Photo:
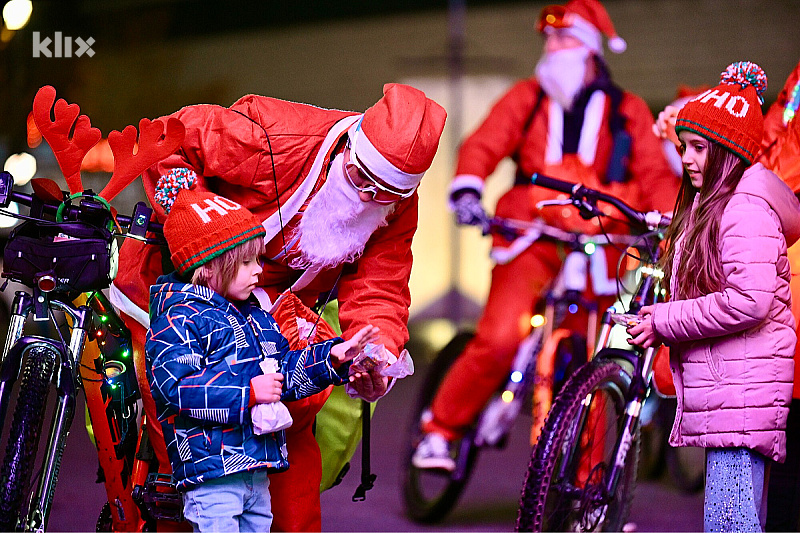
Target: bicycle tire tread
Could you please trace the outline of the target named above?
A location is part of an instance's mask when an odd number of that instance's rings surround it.
[[[19,392],[0,476],[0,530],[7,531],[15,530],[25,494],[30,480],[43,425],[43,421],[56,354],[53,350],[45,346],[34,346],[29,349],[25,360]]]
[[[613,380],[617,385],[628,388],[620,377],[621,368],[611,360],[595,360],[580,367],[568,380],[555,400],[546,420],[541,434],[532,454],[522,491],[515,531],[542,531],[544,509],[551,482],[554,469],[559,456],[559,448],[571,427],[571,422],[576,415],[583,399],[590,392],[602,384]],[[621,515],[626,515],[632,500],[639,446],[638,435],[628,455],[628,460],[633,462],[633,476],[627,476],[619,482],[626,484],[622,488],[623,502]]]

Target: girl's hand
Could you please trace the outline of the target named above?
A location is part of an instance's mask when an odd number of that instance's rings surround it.
[[[639,346],[643,348],[648,348],[660,344],[657,340],[656,334],[652,322],[652,313],[655,306],[645,306],[637,313],[644,318],[638,323],[626,329],[631,338],[626,341],[630,344]]]
[[[367,325],[357,332],[351,339],[335,345],[331,349],[331,357],[333,366],[337,367],[345,362],[350,361],[360,353],[368,343],[375,343],[378,339],[379,328],[371,325]]]
[[[251,389],[251,405],[260,404],[273,403],[279,401],[281,397],[284,376],[280,373],[270,373],[257,376],[251,379],[250,383]]]

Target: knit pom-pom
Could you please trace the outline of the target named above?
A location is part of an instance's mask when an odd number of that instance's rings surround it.
[[[155,201],[163,208],[168,215],[178,194],[181,189],[190,189],[194,184],[197,178],[196,174],[193,170],[186,168],[173,168],[166,175],[162,175],[157,182],[154,197]]]
[[[728,66],[725,72],[721,73],[721,82],[728,84],[737,84],[744,88],[751,85],[756,91],[760,101],[763,105],[763,94],[767,87],[767,77],[763,70],[757,64],[747,61],[733,63]]]

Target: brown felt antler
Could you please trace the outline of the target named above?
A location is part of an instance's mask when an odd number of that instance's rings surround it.
[[[101,138],[100,130],[91,126],[90,119],[85,115],[80,115],[80,107],[76,104],[68,104],[63,98],[55,102],[56,92],[52,86],[43,86],[36,94],[33,104],[33,116],[37,127],[49,145],[55,156],[67,183],[70,193],[74,194],[83,191],[80,173],[81,162],[89,151]],[[54,120],[51,120],[51,109],[53,109]]]
[[[182,122],[176,118],[170,117],[166,122],[166,133],[164,122],[160,120],[151,121],[145,118],[141,119],[139,125],[139,142],[137,148],[137,129],[131,125],[127,126],[122,132],[112,131],[107,138],[114,157],[114,172],[108,183],[99,194],[108,201],[112,200],[115,196],[132,182],[145,170],[154,164],[175,152],[182,143],[185,135],[185,128]]]

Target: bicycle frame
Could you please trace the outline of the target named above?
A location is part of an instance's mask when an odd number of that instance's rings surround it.
[[[643,350],[626,342],[625,328],[612,320],[612,313],[623,312],[636,314],[645,306],[660,302],[664,298],[663,273],[653,265],[658,261],[663,230],[671,221],[657,212],[645,213],[633,209],[617,198],[592,189],[537,174],[532,177],[532,183],[570,195],[569,203],[577,207],[585,219],[606,215],[597,206],[598,200],[610,204],[628,219],[639,239],[640,280],[629,304],[617,303],[604,313],[596,351],[592,359],[575,371],[556,397],[540,438],[533,450],[520,501],[516,530],[585,531],[622,529],[628,511],[635,475],[642,407],[651,389],[656,347]]]
[[[653,365],[658,347],[651,347],[646,349],[634,348],[623,349],[610,347],[612,339],[612,329],[615,325],[610,318],[610,312],[606,311],[597,346],[603,347],[596,353],[595,358],[609,358],[626,362],[632,366],[631,383],[620,434],[614,448],[614,464],[607,472],[604,482],[604,490],[606,495],[615,493],[629,449],[640,425],[640,417],[642,406],[652,389]],[[642,278],[628,311],[636,314],[644,305],[651,305],[663,300],[663,273],[658,268],[650,266],[641,269]],[[656,263],[658,259],[658,249],[656,245],[652,250],[654,257],[650,258],[652,263]],[[625,369],[628,365],[620,365]]]
[[[631,244],[635,241],[628,235],[580,235],[544,225],[540,221],[526,222],[495,218],[492,222],[493,226],[508,227],[527,231],[520,239],[525,246],[510,245],[512,252],[496,259],[509,262],[542,236],[545,240],[567,246],[568,252],[556,277],[544,295],[545,306],[542,324],[534,326],[530,333],[520,342],[513,360],[509,377],[499,396],[486,406],[476,427],[474,440],[477,446],[494,446],[500,442],[517,416],[523,400],[535,383],[531,435],[531,445],[535,444],[551,404],[555,360],[544,361],[542,357],[544,346],[552,340],[559,341],[558,332],[567,313],[576,312],[574,305],[587,311],[586,341],[588,354],[594,354],[597,335],[598,298],[617,294],[617,285],[609,279],[604,247],[615,244]],[[583,296],[588,286],[590,272],[595,297],[588,299]]]

